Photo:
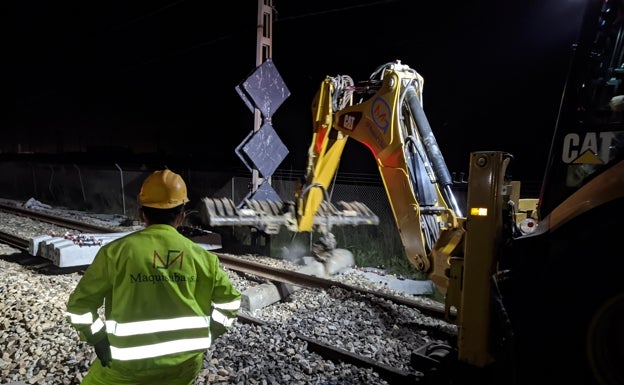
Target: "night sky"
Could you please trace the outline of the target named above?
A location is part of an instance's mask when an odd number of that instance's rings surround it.
[[[76,151],[85,146],[94,151],[124,148],[137,154],[157,147],[167,154],[185,154],[200,162],[243,166],[233,150],[253,130],[253,115],[234,90],[256,67],[255,57],[257,0],[218,2],[186,0],[54,2],[37,0],[18,2],[11,42],[14,73],[7,74],[15,85],[15,110],[1,124],[9,135],[1,151],[52,151],[60,153]],[[450,171],[466,171],[470,151],[503,150],[515,155],[514,177],[525,180],[541,180],[572,48],[580,25],[583,4],[581,0],[436,1],[392,0],[385,1],[327,0],[318,1],[274,0],[273,49],[272,61],[292,94],[273,115],[272,124],[290,153],[279,168],[303,170],[311,132],[311,101],[324,76],[349,75],[356,81],[366,79],[379,65],[399,59],[424,76],[424,107]],[[372,156],[355,140],[347,145],[340,170],[347,172],[375,172]]]

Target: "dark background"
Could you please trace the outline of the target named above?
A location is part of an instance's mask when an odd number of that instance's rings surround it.
[[[187,0],[53,2],[34,0],[15,3],[14,30],[8,35],[12,52],[7,56],[13,67],[4,74],[15,86],[15,108],[3,120],[2,153],[50,153],[65,156],[76,152],[104,158],[155,153],[163,162],[180,157],[196,164],[216,168],[243,167],[234,150],[253,129],[253,115],[234,90],[256,67],[257,0],[218,2]],[[272,116],[272,125],[290,152],[279,168],[303,170],[312,127],[310,104],[324,76],[349,75],[356,81],[366,79],[378,66],[397,59],[417,70],[424,78],[424,107],[450,171],[466,171],[470,151],[503,150],[515,155],[513,170],[515,179],[533,181],[542,178],[570,56],[582,16],[582,0],[436,1],[274,0],[272,61],[292,94]],[[346,172],[376,172],[372,156],[358,143],[349,142],[340,169]]]

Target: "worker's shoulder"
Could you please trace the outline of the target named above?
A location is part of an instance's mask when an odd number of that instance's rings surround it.
[[[110,248],[127,244],[131,243],[135,239],[139,236],[141,232],[146,229],[141,229],[139,230],[107,234],[106,237],[101,238],[106,241],[101,244],[101,248]]]
[[[186,248],[194,254],[208,260],[218,262],[218,255],[213,252],[209,249],[197,243],[192,240],[185,237],[184,243],[184,247]]]

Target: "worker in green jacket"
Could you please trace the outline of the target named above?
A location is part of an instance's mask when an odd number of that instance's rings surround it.
[[[227,274],[220,266],[218,257],[179,233],[177,229],[185,219],[185,205],[188,201],[186,184],[178,174],[166,169],[153,172],[143,183],[138,199],[140,206],[139,214],[145,225],[144,229],[134,232],[102,246],[70,296],[67,305],[67,320],[78,330],[81,339],[94,346],[97,356],[81,384],[143,384],[192,385],[203,364],[204,351],[234,322],[240,304],[241,294],[232,284]],[[103,307],[103,317],[97,311]]]

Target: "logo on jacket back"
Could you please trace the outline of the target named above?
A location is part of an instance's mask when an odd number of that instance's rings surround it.
[[[185,252],[177,250],[168,250],[165,258],[163,259],[156,250],[154,250],[153,257],[153,267],[160,269],[168,269],[170,266],[179,261],[179,268],[182,269],[184,253]],[[157,260],[159,263],[161,264],[157,264]]]

